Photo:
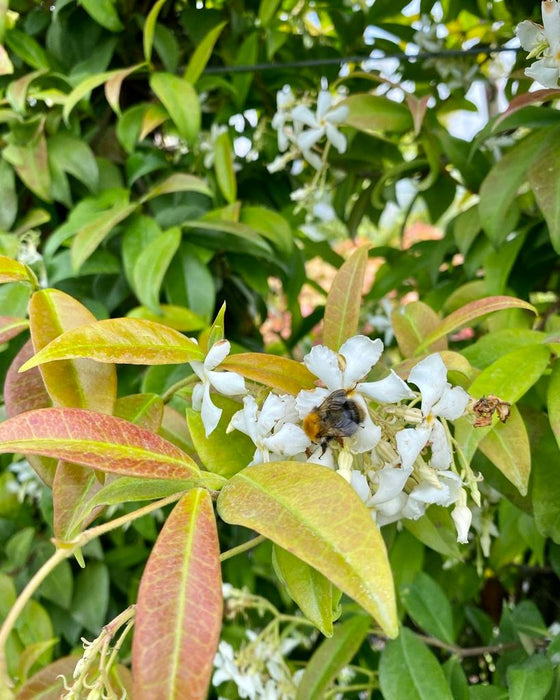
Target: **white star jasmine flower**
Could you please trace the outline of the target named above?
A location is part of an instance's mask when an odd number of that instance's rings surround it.
[[[321,159],[315,154],[310,149],[324,137],[340,153],[344,153],[347,145],[346,137],[338,130],[338,126],[346,121],[350,109],[345,105],[333,106],[333,95],[327,90],[321,90],[318,95],[315,114],[307,107],[303,105],[298,105],[292,109],[292,117],[295,130],[300,132],[296,137],[296,142],[306,160],[318,170],[321,166]]]
[[[252,396],[244,396],[244,407],[233,415],[227,430],[237,429],[249,436],[256,448],[253,458],[250,465],[271,461],[277,461],[286,456],[293,456],[306,450],[311,443],[309,439],[301,428],[289,420],[298,418],[295,412],[295,400],[289,396],[279,396],[272,393],[267,397],[260,411],[255,400]]]
[[[468,535],[472,520],[472,512],[467,506],[467,496],[465,490],[462,489],[454,509],[451,513],[457,532],[457,542],[465,544],[468,543]]]
[[[422,398],[421,403],[422,423],[414,429],[408,428],[399,431],[396,436],[397,448],[404,468],[410,468],[426,445],[430,443],[432,450],[430,462],[432,468],[444,470],[448,468],[452,459],[452,452],[445,428],[438,418],[454,420],[463,415],[470,399],[469,395],[460,387],[452,387],[447,380],[447,369],[440,355],[436,353],[429,356],[420,362],[411,370],[408,381],[418,387]]]
[[[516,29],[516,34],[520,41],[522,48],[529,52],[528,58],[541,57],[525,70],[525,74],[547,88],[557,88],[560,68],[560,3],[556,0],[545,0],[541,5],[543,27],[528,20],[521,22]]]
[[[216,391],[227,396],[234,396],[244,394],[246,390],[243,377],[235,372],[227,371],[217,371],[217,367],[221,364],[230,351],[230,343],[226,340],[220,340],[213,345],[208,352],[203,362],[193,360],[190,364],[193,370],[200,380],[193,388],[192,405],[195,410],[200,411],[207,438],[217,426],[223,411],[212,402],[210,392],[211,387]]]
[[[296,99],[289,85],[285,85],[283,89],[277,92],[276,100],[277,102],[277,111],[273,117],[270,125],[277,131],[278,145],[278,150],[282,153],[288,149],[292,135],[291,127],[287,127],[287,122],[292,120],[292,109],[296,103]]]

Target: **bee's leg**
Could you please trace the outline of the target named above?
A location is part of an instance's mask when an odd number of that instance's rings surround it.
[[[344,448],[344,441],[343,437],[339,436],[338,436],[335,438],[337,442],[341,448]]]
[[[328,442],[327,440],[323,440],[321,443],[321,447],[322,449],[321,453],[321,457],[323,457],[325,453],[328,446]]]

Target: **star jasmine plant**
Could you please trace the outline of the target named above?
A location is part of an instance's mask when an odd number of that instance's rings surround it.
[[[529,51],[528,58],[539,58],[532,65],[525,70],[525,74],[539,83],[546,88],[557,88],[560,68],[560,3],[556,0],[545,0],[541,5],[543,25],[539,25],[529,20],[522,21],[516,28],[516,34],[524,50]]]

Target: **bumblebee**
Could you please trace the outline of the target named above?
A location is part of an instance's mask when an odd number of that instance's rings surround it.
[[[321,457],[325,452],[329,442],[334,439],[339,445],[343,447],[343,438],[353,436],[365,419],[365,411],[356,401],[349,397],[350,391],[342,389],[333,392],[328,396],[305,417],[303,423],[303,429],[311,441],[320,445],[322,449]]]

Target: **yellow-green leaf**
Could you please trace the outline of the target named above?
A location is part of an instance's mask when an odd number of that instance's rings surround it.
[[[241,353],[228,356],[219,367],[237,372],[246,378],[260,383],[277,390],[294,395],[303,389],[314,389],[316,378],[304,365],[288,358],[262,353]]]
[[[194,85],[203,71],[212,53],[214,46],[226,23],[222,22],[214,27],[208,32],[197,46],[190,59],[183,76],[189,82]]]
[[[150,86],[165,108],[176,127],[180,136],[189,142],[194,142],[200,130],[201,116],[198,96],[191,83],[183,78],[165,72],[157,72],[150,77]]]
[[[234,476],[223,488],[218,499],[218,511],[223,519],[232,524],[239,524],[257,531],[319,571],[372,615],[389,637],[396,637],[398,626],[392,576],[383,539],[367,508],[349,484],[333,471],[319,465],[288,462],[278,462],[255,465]]]

